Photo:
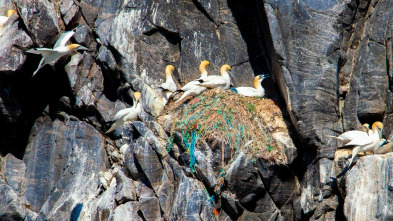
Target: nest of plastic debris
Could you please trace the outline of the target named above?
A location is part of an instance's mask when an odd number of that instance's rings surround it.
[[[173,117],[171,131],[178,131],[182,133],[184,144],[192,154],[199,141],[213,140],[212,146],[220,140],[226,145],[230,145],[232,149],[232,159],[240,150],[252,159],[261,157],[275,164],[284,164],[287,160],[282,145],[278,145],[272,136],[272,132],[284,132],[289,133],[283,117],[284,110],[273,100],[255,97],[247,97],[236,94],[229,90],[212,89],[214,90],[208,90],[194,98],[185,99],[183,102],[169,102],[162,114],[164,115],[170,113]],[[168,144],[169,148],[173,144]]]

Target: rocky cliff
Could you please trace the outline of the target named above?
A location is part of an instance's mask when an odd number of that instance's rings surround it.
[[[362,156],[348,172],[336,179],[344,167],[348,153],[336,154],[338,143],[325,137],[339,131],[360,129],[362,123],[380,121],[385,124],[384,135],[389,139],[392,135],[392,40],[393,2],[386,0],[298,1],[170,0],[120,0],[116,1],[84,0],[49,1],[45,0],[0,0],[0,15],[5,15],[10,7],[16,10],[0,32],[0,220],[388,220],[392,219],[392,154]],[[267,98],[253,101],[237,100],[227,105],[245,103],[241,111],[251,112],[250,122],[258,126],[257,130],[251,130],[265,139],[260,145],[253,146],[258,136],[242,138],[238,147],[236,138],[242,135],[241,129],[222,132],[222,125],[217,125],[214,139],[206,137],[195,144],[198,132],[187,133],[174,122],[185,122],[188,111],[207,106],[206,99],[225,99],[227,95],[203,94],[198,98],[179,105],[165,104],[156,88],[163,82],[165,64],[175,65],[175,82],[182,84],[198,77],[198,66],[201,60],[210,60],[209,74],[217,73],[222,64],[229,64],[233,71],[232,83],[236,86],[251,86],[254,75],[271,72],[274,79],[262,82],[268,92]],[[32,78],[41,57],[23,52],[20,48],[52,47],[62,32],[76,28],[76,33],[70,40],[90,49],[85,52],[75,52],[45,66]],[[105,134],[115,113],[131,104],[134,91],[142,92],[143,113],[136,122],[128,123],[109,134]],[[230,118],[212,107],[227,126],[240,121],[241,117]],[[187,126],[201,129],[200,121]]]

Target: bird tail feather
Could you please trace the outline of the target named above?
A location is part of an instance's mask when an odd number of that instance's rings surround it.
[[[107,134],[111,132],[119,126],[120,126],[120,124],[116,122],[114,123],[113,123],[111,127],[105,134]]]
[[[331,136],[329,135],[325,137],[329,138],[336,139],[336,140],[343,141],[342,138],[337,137],[335,136]]]
[[[188,91],[184,92],[183,95],[175,102],[178,103],[179,102],[188,96],[189,96],[189,93],[187,93]]]

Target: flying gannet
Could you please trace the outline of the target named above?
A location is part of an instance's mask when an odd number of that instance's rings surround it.
[[[168,100],[171,96],[177,89],[177,86],[173,79],[172,74],[174,70],[174,66],[170,65],[167,65],[165,69],[165,73],[166,79],[165,83],[162,83],[159,88],[163,89],[162,94],[164,99]]]
[[[221,75],[210,75],[203,79],[199,79],[197,80],[201,83],[199,85],[210,89],[215,88],[225,89],[229,89],[230,85],[230,79],[229,72],[231,69],[232,68],[228,65],[226,64],[221,67],[220,72]]]
[[[370,134],[369,130],[370,131],[369,125],[370,124],[366,123],[362,125],[362,129],[363,131],[354,130],[345,132],[338,136],[339,137],[331,136],[327,136],[325,137],[336,139],[342,142],[344,145],[353,140],[359,137],[365,136],[369,136]]]
[[[111,127],[106,133],[109,133],[127,121],[133,121],[137,120],[138,116],[142,111],[141,97],[141,93],[140,92],[136,92],[134,93],[133,106],[129,108],[126,108],[117,112],[113,119],[114,122]]]
[[[265,75],[259,75],[254,78],[254,88],[250,87],[243,87],[231,88],[231,90],[238,94],[240,94],[244,96],[253,97],[262,97],[265,95],[265,91],[261,84],[264,79],[269,77],[272,75],[268,74],[263,74]]]
[[[40,69],[40,68],[49,63],[56,60],[64,55],[69,53],[75,50],[88,50],[87,48],[77,44],[66,45],[67,41],[74,35],[75,31],[75,28],[74,30],[65,32],[61,35],[55,44],[53,48],[54,49],[46,48],[35,48],[27,50],[26,52],[36,54],[41,54],[42,58],[37,69],[33,74],[33,77]]]
[[[176,92],[184,92],[183,95],[175,102],[179,102],[185,98],[189,96],[195,96],[201,93],[206,90],[206,87],[203,87],[199,86],[200,82],[199,79],[205,79],[208,75],[208,73],[206,69],[210,64],[209,61],[205,60],[203,60],[200,65],[199,68],[199,72],[200,70],[201,77],[188,83],[179,90]]]
[[[16,11],[11,9],[12,10],[8,10],[7,15],[8,16],[0,16],[0,30],[1,30],[3,26],[7,21],[12,14],[16,13]]]

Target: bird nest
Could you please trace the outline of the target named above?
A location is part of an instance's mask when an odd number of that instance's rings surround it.
[[[254,97],[246,97],[239,95],[227,90],[214,89],[205,91],[205,92],[189,101],[187,104],[172,102],[167,105],[163,113],[170,113],[174,117],[172,124],[171,131],[177,131],[181,132],[184,142],[190,153],[191,162],[193,160],[192,153],[199,142],[211,140],[213,147],[219,140],[232,148],[232,157],[241,150],[253,160],[260,157],[271,161],[276,164],[286,163],[286,156],[284,153],[283,146],[278,144],[272,136],[273,132],[288,132],[285,122],[283,118],[282,110],[273,100]],[[169,143],[169,148],[173,144]],[[182,108],[178,107],[182,104]]]

